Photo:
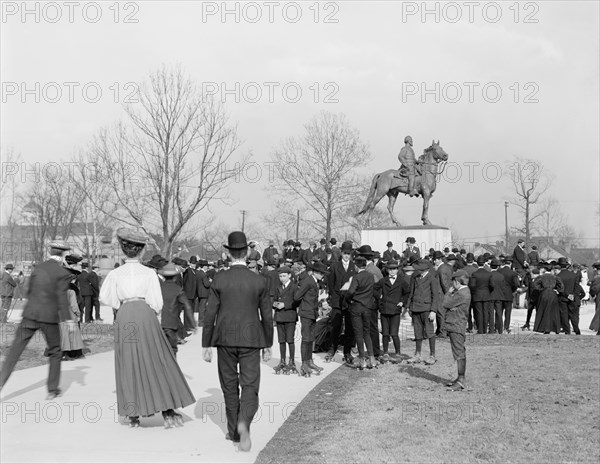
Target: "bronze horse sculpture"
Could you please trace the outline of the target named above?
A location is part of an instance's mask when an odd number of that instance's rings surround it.
[[[424,225],[431,225],[428,216],[429,201],[436,188],[436,177],[442,173],[443,165],[438,173],[438,165],[448,160],[448,155],[440,145],[433,140],[431,146],[425,149],[423,154],[418,158],[417,167],[421,173],[415,177],[415,188],[423,198],[423,207],[421,219]],[[389,197],[388,209],[392,222],[397,226],[401,226],[393,213],[394,206],[399,193],[408,194],[408,177],[399,177],[399,170],[392,169],[380,173],[374,176],[365,205],[357,215],[368,213],[368,224],[370,225],[372,212],[381,199],[386,195]]]

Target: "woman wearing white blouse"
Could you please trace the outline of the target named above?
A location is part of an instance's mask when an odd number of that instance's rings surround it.
[[[129,417],[131,427],[139,426],[139,416],[146,417],[161,411],[167,427],[183,424],[182,416],[173,410],[196,402],[164,334],[157,317],[163,306],[162,294],[157,274],[151,269],[141,264],[139,260],[148,238],[137,232],[127,229],[118,229],[117,234],[122,250],[127,257],[125,264],[108,273],[100,292],[100,299],[104,304],[118,309],[115,324],[115,366],[117,401],[119,415]]]

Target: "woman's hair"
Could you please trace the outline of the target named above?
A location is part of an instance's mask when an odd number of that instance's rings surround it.
[[[122,250],[125,255],[129,258],[134,258],[141,254],[142,251],[146,245],[133,242],[123,239],[119,238],[119,242]]]
[[[232,259],[234,259],[238,260],[246,258],[248,252],[248,248],[242,248],[240,249],[230,249],[229,251],[229,255],[230,253]]]

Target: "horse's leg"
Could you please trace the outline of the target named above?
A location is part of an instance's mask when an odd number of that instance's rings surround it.
[[[430,196],[431,198],[431,193],[427,191],[422,191],[423,199],[423,206],[422,215],[421,219],[423,223],[423,225],[431,225],[431,223],[428,218],[428,211]]]
[[[394,191],[395,192],[388,192],[388,196],[389,200],[387,209],[388,209],[392,222],[397,226],[401,226],[399,222],[394,215],[393,211],[394,209],[395,203],[397,199],[398,193]]]

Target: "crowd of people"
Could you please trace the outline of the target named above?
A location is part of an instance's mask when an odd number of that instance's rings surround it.
[[[22,321],[1,372],[0,389],[5,383],[35,330],[42,330],[46,336],[50,366],[48,389],[50,399],[59,396],[60,361],[83,356],[78,322],[94,320],[93,310],[100,302],[113,308],[115,331],[115,370],[118,411],[134,427],[139,427],[140,419],[161,412],[167,427],[183,425],[182,415],[175,411],[196,401],[177,362],[178,347],[202,326],[203,360],[212,362],[212,347],[217,347],[219,378],[225,399],[228,428],[226,438],[239,444],[241,450],[250,450],[249,427],[257,410],[260,378],[260,350],[264,361],[269,361],[276,327],[280,356],[274,372],[308,377],[324,370],[313,361],[314,351],[326,351],[325,362],[333,361],[340,346],[345,364],[357,369],[373,368],[382,363],[436,364],[436,339],[448,339],[457,367],[457,377],[447,383],[448,390],[459,391],[466,388],[466,333],[491,334],[511,333],[511,311],[520,294],[525,294],[528,318],[520,330],[530,330],[534,310],[533,331],[541,333],[579,334],[579,307],[588,294],[596,298],[596,313],[589,328],[600,334],[600,262],[593,263],[591,271],[564,258],[548,263],[540,260],[534,248],[528,255],[521,239],[510,256],[474,255],[458,249],[431,250],[423,257],[414,237],[407,237],[403,250],[396,251],[390,241],[382,255],[368,244],[357,246],[347,240],[338,247],[336,239],[313,241],[306,250],[299,241],[287,240],[280,254],[272,241],[261,254],[243,232],[233,232],[228,236],[227,257],[213,264],[196,256],[170,259],[157,255],[145,262],[141,259],[149,237],[128,229],[120,229],[116,235],[127,260],[108,273],[101,287],[64,243],[51,243],[49,260],[34,267]],[[399,329],[401,319],[411,317],[416,351],[410,356],[402,356]],[[296,366],[295,339],[299,329],[301,366]],[[428,354],[421,352],[426,339]],[[94,319],[101,320],[98,308]]]

